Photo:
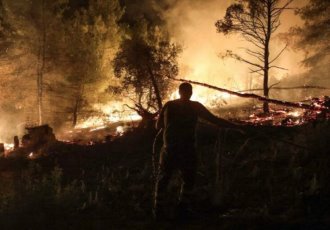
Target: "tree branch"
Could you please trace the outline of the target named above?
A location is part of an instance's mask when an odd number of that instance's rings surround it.
[[[263,67],[262,69],[260,69],[254,70],[250,68],[249,69],[251,74],[256,73],[262,76],[263,76],[263,73],[260,73],[260,71],[264,71]]]
[[[254,94],[248,93],[240,93],[229,90],[211,85],[208,84],[195,81],[187,80],[183,79],[169,78],[176,81],[185,82],[193,84],[198,85],[212,89],[222,92],[226,93],[240,97],[247,98],[251,98],[256,99],[260,101],[276,104],[284,106],[292,107],[296,108],[312,110],[317,111],[323,111],[330,112],[330,109],[324,108],[320,108],[305,104],[278,100],[274,99],[268,98]]]
[[[272,17],[277,15],[281,13],[283,10],[288,9],[293,9],[295,8],[291,8],[287,7],[295,0],[291,0],[287,1],[282,7],[277,8],[273,8],[272,11]]]
[[[228,56],[235,59],[239,61],[241,61],[248,64],[259,68],[263,68],[263,66],[259,65],[260,64],[254,63],[253,62],[246,60],[248,59],[243,58],[240,56],[236,54],[229,50],[228,49],[224,57]]]
[[[270,66],[269,69],[274,68],[280,69],[283,70],[288,70],[288,69],[278,66]]]
[[[279,58],[286,48],[287,48],[288,44],[286,44],[284,48],[277,54],[275,58],[270,61],[269,64],[271,64]]]
[[[276,85],[280,84],[280,82],[276,82],[278,83],[275,83],[269,86],[268,88],[271,89]]]
[[[243,39],[245,39],[249,42],[251,43],[258,48],[262,50],[264,50],[264,46],[263,48],[260,44],[259,45],[257,41],[255,41],[250,37],[244,34],[241,35],[245,38]],[[263,43],[262,45],[264,45]]]
[[[253,51],[249,49],[245,48],[246,53],[258,59],[259,61],[264,62],[264,55],[262,53]]]
[[[272,87],[272,90],[286,90],[303,89],[315,89],[326,90],[330,90],[330,88],[318,86],[295,86],[291,87]],[[261,88],[257,88],[255,89],[251,89],[238,91],[240,92],[244,92],[259,91],[263,91],[263,89]]]

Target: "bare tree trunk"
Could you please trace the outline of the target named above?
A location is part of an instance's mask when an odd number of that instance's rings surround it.
[[[80,99],[77,98],[75,104],[73,111],[73,115],[72,126],[75,127],[77,123],[78,118],[79,102]]]
[[[234,33],[238,33],[242,35],[246,41],[252,44],[255,49],[246,48],[246,53],[257,61],[251,61],[251,59],[242,57],[242,56],[234,53],[229,49],[223,57],[230,57],[250,65],[251,73],[255,73],[263,75],[263,86],[262,84],[264,98],[269,98],[269,92],[271,87],[269,87],[270,69],[275,68],[286,70],[284,68],[277,66],[273,66],[272,63],[278,59],[286,48],[287,44],[273,59],[270,59],[270,43],[272,34],[277,30],[280,25],[280,17],[283,11],[290,8],[287,7],[294,0],[286,0],[283,6],[280,6],[280,0],[265,0],[261,1],[238,1],[238,4],[243,8],[240,10],[235,7],[228,7],[226,15],[223,20],[217,20],[216,25],[218,32],[225,34]],[[264,99],[263,108],[264,113],[269,113],[269,102]]]
[[[154,75],[152,71],[152,70],[148,64],[148,69],[151,81],[154,89],[157,102],[159,111],[162,109],[162,99],[160,93],[159,87],[158,86]]]
[[[267,5],[267,29],[265,41],[264,60],[264,77],[263,86],[264,96],[265,98],[269,98],[269,89],[268,85],[269,79],[269,47],[272,30],[271,32],[271,17],[272,19],[271,10],[272,5],[271,1],[268,0]],[[264,101],[263,106],[263,110],[265,114],[269,113],[269,105],[267,101]]]
[[[40,38],[39,39],[39,47],[38,62],[37,83],[37,88],[38,108],[38,122],[40,126],[43,122],[43,79],[45,64],[45,59],[46,39],[46,32],[45,11],[45,0],[43,0],[42,3],[42,34]]]
[[[266,63],[266,62],[265,60],[264,74],[263,89],[263,93],[265,98],[269,98],[269,90],[268,86],[269,76],[269,71],[268,67]],[[263,110],[265,114],[269,113],[269,105],[267,101],[266,100],[263,104]]]
[[[79,86],[77,92],[75,99],[75,100],[72,116],[72,126],[75,127],[77,125],[79,112],[81,107],[82,100],[82,96],[84,91],[84,87],[83,86]]]

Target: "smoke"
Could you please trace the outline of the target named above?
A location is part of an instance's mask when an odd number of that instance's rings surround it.
[[[119,0],[126,11],[122,21],[134,27],[134,22],[144,18],[156,25],[161,26],[167,30],[174,42],[183,45],[183,51],[179,59],[180,70],[179,77],[194,80],[237,91],[255,88],[261,88],[262,82],[262,76],[251,75],[247,65],[231,59],[221,59],[218,55],[229,49],[246,56],[242,47],[250,46],[238,35],[225,36],[216,32],[215,22],[224,17],[227,8],[234,0]],[[27,123],[27,117],[34,117],[37,111],[33,110],[35,103],[35,86],[34,59],[29,56],[18,61],[20,65],[28,66],[28,73],[19,73],[9,88],[8,78],[4,78],[0,81],[2,101],[7,100],[14,108],[25,107],[24,112],[21,108],[18,112],[4,107],[0,108],[2,115],[0,121],[0,141],[6,141],[11,140],[13,136],[21,133],[23,129],[23,122]],[[323,69],[316,73],[310,74],[301,62],[306,57],[304,52],[288,48],[278,60],[276,65],[284,67],[286,71],[278,70],[272,71],[270,75],[270,85],[277,83],[281,86],[294,86],[308,84],[325,84],[330,85],[329,78],[328,69]],[[288,31],[291,27],[303,24],[299,16],[295,15],[292,9],[283,14],[281,18],[282,24],[272,40],[271,52],[275,55],[285,46],[285,42],[279,35]],[[195,86],[194,91],[194,98],[211,107],[213,98],[220,98],[223,104],[237,105],[236,103],[245,103],[249,101],[204,88]],[[326,92],[294,91],[272,91],[270,97],[289,100],[302,100],[305,96],[321,94]],[[16,17],[19,13],[23,15],[27,14],[28,1],[12,1],[6,0],[5,3],[9,6],[8,14]],[[101,100],[100,104],[95,104],[93,108],[102,110],[107,113],[124,110],[122,101],[110,107]],[[53,110],[48,112],[57,119],[67,119],[65,113],[57,113]],[[88,0],[72,0],[73,8],[83,6]],[[293,2],[295,7],[303,6],[309,0],[301,0]],[[59,99],[54,97],[51,104],[65,105],[59,102]],[[8,73],[3,64],[0,70],[2,74]],[[48,74],[48,78],[59,78],[60,76]],[[91,93],[91,97],[96,95],[95,91]],[[114,101],[109,100],[109,104],[113,105]],[[26,102],[22,107],[18,104]],[[26,95],[30,96],[27,101]],[[8,90],[6,94],[3,89]],[[174,92],[172,98],[176,96]]]
[[[224,87],[236,88],[237,89],[243,86],[245,82],[240,77],[246,75],[246,68],[238,68],[234,71],[235,62],[231,60],[220,60],[219,53],[228,49],[234,49],[237,44],[217,33],[214,25],[216,20],[221,18],[225,13],[226,8],[228,7],[230,2],[215,0],[210,1],[178,1],[174,8],[165,12],[164,15],[166,19],[170,33],[174,36],[175,41],[183,45],[183,52],[180,59],[180,65],[181,69],[180,76],[193,80],[199,80]]]
[[[237,91],[253,88],[260,88],[262,85],[262,76],[251,75],[247,65],[231,59],[221,59],[218,55],[229,49],[243,56],[248,57],[242,48],[243,47],[253,48],[243,38],[238,35],[225,36],[216,32],[215,22],[224,17],[227,7],[234,1],[212,0],[205,1],[201,0],[167,0],[160,5],[167,6],[159,9],[163,18],[167,25],[169,31],[175,42],[183,45],[183,52],[180,58],[180,77],[192,80],[200,81]],[[302,75],[307,70],[301,63],[304,57],[304,52],[287,48],[276,64],[287,69],[286,71],[280,70],[273,70],[270,74],[270,85],[283,82],[292,85],[299,85],[303,84]],[[281,18],[282,24],[272,39],[271,52],[274,57],[285,45],[286,41],[281,38],[281,34],[289,31],[291,27],[303,24],[299,16],[295,15],[293,10],[289,10],[284,12]],[[216,93],[207,89],[197,88],[198,98],[206,97]],[[295,3],[294,7],[299,7],[306,4],[307,0],[303,0]],[[284,93],[275,95],[284,98],[288,95]],[[292,80],[289,79],[294,76]]]
[[[5,111],[1,109],[0,112],[2,114],[0,120],[0,143],[10,143],[13,141],[13,137],[16,135],[22,135],[24,132],[25,125],[24,121],[24,117],[23,114],[19,113],[9,112],[7,110]]]

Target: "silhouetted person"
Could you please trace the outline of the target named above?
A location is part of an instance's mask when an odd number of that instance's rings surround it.
[[[195,149],[195,131],[198,119],[199,118],[220,126],[226,128],[237,128],[237,125],[226,120],[216,117],[205,108],[201,103],[190,100],[192,93],[192,85],[188,83],[182,83],[179,88],[180,99],[170,101],[165,104],[159,116],[156,126],[158,130],[163,129],[163,145],[160,156],[159,167],[155,191],[154,210],[154,214],[157,219],[164,217],[164,199],[166,196],[166,190],[172,175],[175,170],[179,170],[181,174],[183,183],[182,183],[178,209],[178,215],[183,215],[183,217],[188,213],[192,192],[194,187],[197,167],[197,159]]]

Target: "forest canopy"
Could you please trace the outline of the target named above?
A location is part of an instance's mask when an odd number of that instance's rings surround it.
[[[223,36],[233,32],[242,32],[237,29],[252,18],[256,24],[246,25],[248,29],[259,23],[264,24],[250,40],[262,35],[262,29],[267,29],[265,13],[266,7],[258,1],[237,1],[233,4],[216,0],[205,1],[151,0],[106,0],[102,1],[82,0],[40,0],[22,1],[0,0],[0,111],[2,115],[0,122],[0,128],[9,130],[8,136],[19,133],[23,126],[47,123],[54,127],[75,127],[82,120],[92,117],[109,117],[112,113],[141,114],[146,113],[156,115],[165,101],[174,97],[176,84],[171,79],[179,76],[188,79],[193,75],[196,80],[230,88],[236,91],[264,86],[264,93],[266,97],[279,94],[269,94],[270,89],[281,81],[278,76],[290,75],[286,72],[287,64],[282,72],[267,72],[271,68],[282,68],[281,64],[291,57],[281,49],[287,47],[285,43],[279,41],[275,32],[284,17],[288,17],[286,11],[294,12],[302,23],[286,30],[289,40],[290,52],[304,52],[305,56],[296,66],[303,66],[309,70],[297,75],[309,79],[308,83],[326,86],[329,82],[328,66],[329,56],[329,1],[309,0],[298,8],[294,8],[296,1],[263,1],[273,4],[270,9],[274,11],[272,37],[267,32],[260,42],[270,42],[274,45],[263,44],[264,51],[260,51],[244,43],[244,49],[251,55],[245,58],[236,53],[235,47],[242,48],[241,38]],[[226,54],[238,60],[253,63],[252,58],[262,60],[252,74],[236,62],[222,61],[216,54],[226,51],[228,43],[233,51]],[[212,98],[210,94],[205,92],[197,99]],[[213,47],[212,36],[216,37],[218,45]],[[207,27],[211,32],[205,32],[197,26]],[[269,62],[275,59],[280,62],[271,66]],[[206,15],[210,17],[205,25],[206,19],[198,15]],[[258,74],[263,75],[265,80],[258,78]],[[221,98],[222,104],[226,104],[225,98]],[[194,21],[199,23],[186,26]]]

